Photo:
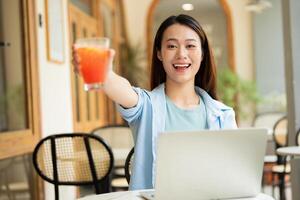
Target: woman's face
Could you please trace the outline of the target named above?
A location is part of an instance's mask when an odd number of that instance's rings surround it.
[[[173,24],[167,28],[163,34],[161,49],[158,53],[158,58],[162,61],[163,65],[166,75],[167,82],[172,82],[178,84],[183,84],[191,82],[194,83],[195,76],[199,69],[202,59],[201,41],[197,33],[192,29],[186,26],[179,24]]]

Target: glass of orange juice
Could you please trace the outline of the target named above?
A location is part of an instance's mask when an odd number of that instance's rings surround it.
[[[84,88],[86,91],[91,90],[97,90],[101,88],[106,78],[109,68],[108,70],[109,65],[108,61],[109,57],[109,42],[110,44],[109,38],[100,37],[98,38],[83,38],[76,40],[76,46],[80,62],[80,73],[84,80]]]

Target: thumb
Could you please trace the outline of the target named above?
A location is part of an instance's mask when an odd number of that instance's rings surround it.
[[[115,54],[115,50],[113,49],[109,49],[108,54],[108,60],[109,70],[112,70],[113,66],[113,61]]]

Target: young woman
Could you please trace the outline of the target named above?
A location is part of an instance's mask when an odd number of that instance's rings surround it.
[[[211,50],[205,33],[199,23],[191,17],[186,15],[180,15],[176,16],[171,16],[162,23],[157,32],[154,43],[152,62],[151,87],[152,91],[132,87],[127,80],[111,71],[108,76],[103,88],[104,92],[118,105],[118,109],[122,116],[129,124],[133,132],[135,143],[135,151],[132,175],[131,176],[130,189],[144,189],[153,188],[154,183],[156,156],[156,142],[159,133],[166,131],[171,131],[236,128],[235,114],[232,108],[228,107],[217,100],[216,89],[216,71]],[[75,66],[78,66],[77,57],[75,49]],[[111,49],[111,62],[115,52]]]

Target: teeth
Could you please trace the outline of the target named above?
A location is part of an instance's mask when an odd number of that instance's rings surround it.
[[[175,64],[175,67],[187,67],[189,65],[187,64]]]
[[[177,69],[178,68],[187,68],[192,64],[174,64],[173,66]]]

